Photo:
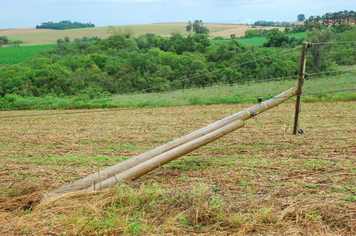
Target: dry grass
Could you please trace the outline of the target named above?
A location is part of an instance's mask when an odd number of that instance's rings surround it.
[[[0,30],[0,36],[8,36],[9,39],[14,40],[21,40],[25,46],[32,45],[55,44],[58,39],[68,36],[73,41],[75,38],[90,37],[108,38],[112,33],[108,32],[108,27],[96,27],[94,28],[90,28],[67,30],[51,30],[30,28],[14,29],[8,29]],[[115,28],[131,28],[134,36],[142,35],[147,33],[151,33],[165,37],[169,37],[172,32],[179,32],[185,35],[189,35],[186,31],[186,23],[159,23],[155,24],[135,25],[129,25],[115,26]],[[235,34],[237,37],[244,36],[246,30],[251,29],[251,26],[241,25],[215,24],[205,24],[205,26],[209,28],[211,38],[219,36],[229,38],[231,34]],[[255,29],[270,29],[273,27],[258,27]]]
[[[173,234],[194,235],[356,235],[355,181],[356,171],[355,165],[356,159],[355,125],[356,115],[355,102],[303,104],[300,125],[305,134],[295,136],[291,135],[294,106],[288,102],[247,122],[244,128],[154,171],[134,182],[123,183],[116,188],[95,192],[79,192],[60,195],[40,201],[47,191],[71,182],[78,178],[150,149],[250,106],[248,105],[221,105],[131,110],[116,112],[2,119],[0,125],[0,174],[1,178],[0,195],[0,231],[2,235],[116,235],[121,234],[144,235]],[[0,112],[0,116],[20,114],[30,114],[51,111],[24,111],[20,112]]]
[[[19,35],[26,34],[37,33],[41,32],[54,31],[50,29],[45,29],[27,28],[12,28],[10,29],[0,29],[0,36],[4,36]]]

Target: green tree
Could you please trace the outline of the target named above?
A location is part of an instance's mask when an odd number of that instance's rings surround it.
[[[94,27],[95,27],[95,25],[89,22],[90,23],[86,23],[72,22],[68,20],[64,20],[57,23],[51,22],[45,22],[40,24],[42,25],[38,25],[37,24],[36,29],[48,29],[63,30],[79,28]]]
[[[24,88],[25,84],[22,77],[18,76],[15,77],[6,79],[4,87],[6,91],[6,93],[15,93],[19,95],[23,95],[22,92],[22,91]]]
[[[325,45],[321,46],[314,46],[309,49],[311,57],[312,57],[313,71],[317,73],[318,72],[323,69],[324,69],[329,65],[325,64],[327,63],[327,52],[330,48],[330,45]],[[330,41],[332,39],[333,35],[332,31],[329,29],[325,29],[327,30],[314,30],[309,32],[308,35],[308,41],[313,43],[326,42]]]
[[[303,14],[299,14],[297,17],[297,21],[301,21],[300,22],[305,20],[305,15]]]
[[[201,20],[195,20],[193,24],[192,23],[193,29],[193,31],[198,34],[208,34],[210,32],[208,28],[204,26],[203,25],[203,21]]]
[[[289,42],[289,38],[282,32],[279,29],[275,28],[274,28],[266,35],[267,41],[263,46],[266,47],[279,47]]]
[[[335,29],[337,31],[335,32],[341,33],[347,30],[353,29],[352,28],[352,27],[345,24],[340,24],[338,25],[337,25]]]
[[[191,31],[193,27],[193,26],[190,20],[189,21],[187,27],[186,25],[186,30],[188,33],[191,32]]]
[[[4,41],[3,42],[3,44],[8,44],[9,42],[8,38],[6,37],[8,36],[0,36],[0,40]]]
[[[245,33],[245,37],[248,38],[261,37],[261,35],[258,30],[247,30]]]

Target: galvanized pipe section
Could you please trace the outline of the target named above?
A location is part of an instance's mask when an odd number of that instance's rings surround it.
[[[117,175],[138,165],[152,158],[168,151],[174,148],[189,142],[217,130],[235,121],[242,120],[246,120],[276,106],[293,96],[297,94],[297,88],[292,88],[273,98],[242,111],[225,118],[203,128],[163,145],[144,153],[98,172],[73,183],[51,191],[49,194],[61,193],[69,191],[73,191],[87,188],[95,183],[99,183],[102,181]]]
[[[120,181],[131,180],[136,179],[160,166],[165,164],[196,149],[224,136],[229,133],[235,130],[244,126],[244,121],[239,120],[231,123],[202,137],[196,139],[175,148],[159,155],[136,166],[130,169],[116,175],[106,180],[89,187],[88,190],[97,190],[109,187],[114,184]]]

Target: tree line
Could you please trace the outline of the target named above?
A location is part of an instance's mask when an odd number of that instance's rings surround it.
[[[77,96],[89,99],[109,96],[113,94],[122,94],[134,92],[157,92],[210,86],[216,84],[230,84],[265,79],[284,77],[298,74],[300,55],[298,50],[272,57],[270,55],[286,50],[275,45],[268,47],[254,47],[242,45],[235,40],[213,45],[205,34],[196,34],[185,37],[179,33],[172,33],[170,37],[162,37],[152,34],[147,34],[136,37],[132,37],[130,33],[119,33],[104,39],[95,38],[90,42],[86,40],[77,40],[73,43],[59,43],[52,49],[22,63],[13,65],[0,65],[0,108],[6,108],[20,97],[66,97]],[[308,55],[308,70],[313,72],[326,71],[337,71],[339,66],[356,64],[356,48],[350,44],[333,44],[322,47],[314,47]],[[322,30],[314,30],[308,32],[308,40],[314,42],[335,41],[347,41],[356,39],[356,28],[340,33],[328,29]],[[278,35],[277,30],[272,32]],[[255,58],[264,58],[259,61]]]
[[[334,28],[338,25],[345,24],[343,25],[351,26],[356,25],[356,15],[355,11],[351,10],[350,11],[346,10],[342,11],[330,13],[327,13],[321,16],[318,15],[314,16],[310,16],[304,23],[306,26],[310,23],[320,23],[325,27],[334,27]]]
[[[259,20],[255,22],[254,21],[253,26],[257,27],[256,26],[273,27],[292,27],[296,24],[288,22],[279,22]]]
[[[84,23],[76,22],[72,22],[68,20],[64,20],[57,23],[51,21],[47,22],[44,22],[39,25],[36,25],[36,29],[49,29],[62,30],[75,29],[80,28],[95,27],[95,25],[91,23]]]

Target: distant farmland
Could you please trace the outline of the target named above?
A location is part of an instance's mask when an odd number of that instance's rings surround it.
[[[56,43],[57,39],[66,37],[67,36],[73,41],[75,38],[90,37],[108,38],[112,33],[108,32],[108,27],[96,27],[94,28],[90,28],[56,31],[58,30],[40,30],[33,28],[11,29],[6,29],[0,30],[0,36],[7,36],[11,40],[20,40],[24,42],[22,46],[35,45],[52,44]],[[115,29],[122,29],[129,28],[133,31],[133,36],[139,36],[147,33],[151,33],[165,37],[170,35],[173,32],[179,32],[184,35],[190,34],[185,30],[186,23],[159,23],[158,24],[130,25],[114,26]],[[251,29],[252,26],[227,24],[204,24],[210,31],[209,36],[212,38],[220,36],[220,37],[229,38],[231,34],[235,34],[238,37],[244,36],[246,30]],[[270,29],[274,27],[258,27],[255,29]]]
[[[47,51],[51,49],[55,44],[57,40],[59,38],[64,38],[65,33],[61,31],[46,30],[44,31],[42,30],[38,33],[34,33],[37,29],[14,29],[7,31],[13,34],[8,38],[16,38],[24,37],[22,40],[26,37],[30,38],[31,35],[33,41],[31,42],[36,42],[36,37],[38,37],[37,41],[40,45],[32,45],[25,40],[23,45],[22,43],[20,47],[5,47],[0,49],[0,64],[14,64],[22,62],[27,59],[38,54],[40,50]],[[237,39],[241,44],[245,45],[262,46],[267,41],[266,37],[259,37],[255,38],[247,38]],[[150,28],[153,31],[159,29],[152,27],[146,27],[142,26],[140,31],[135,31],[133,35],[137,35],[144,34],[145,29],[148,32]],[[297,39],[304,37],[308,37],[306,32],[301,32],[303,33],[288,34],[289,38],[293,37]],[[225,40],[211,40],[212,43],[222,43],[227,42],[232,40],[227,35]],[[219,33],[226,33],[230,30],[224,30],[220,29]],[[68,30],[64,32],[73,33],[78,32],[75,30]],[[165,32],[162,27],[162,33],[166,33],[169,31],[167,27]],[[92,34],[85,37],[93,37],[96,35]],[[77,30],[83,33],[86,29]],[[70,37],[72,41],[78,37]],[[240,25],[240,31],[242,32],[243,27]],[[57,38],[54,37],[54,34],[59,36]],[[187,35],[187,32],[182,32],[182,33]],[[0,31],[0,36],[2,32],[6,32],[4,31]],[[21,32],[26,32],[25,34],[21,34]],[[48,42],[52,42],[52,44],[47,44]],[[59,35],[57,34],[61,33],[64,35]],[[103,34],[99,37],[103,38]],[[102,32],[100,31],[92,31],[95,32]],[[110,34],[108,32],[107,38]],[[103,30],[103,27],[100,28]],[[165,36],[169,36],[169,34]]]
[[[243,38],[237,39],[240,43],[244,45],[263,46],[264,43],[268,41],[267,40],[266,37],[257,37],[253,38]],[[299,39],[304,37],[307,38],[307,34],[306,32],[303,32],[299,33],[288,34],[286,35],[290,38],[294,37],[295,39]],[[229,41],[231,41],[231,39],[226,39],[224,40],[210,40],[214,43],[221,43]]]

